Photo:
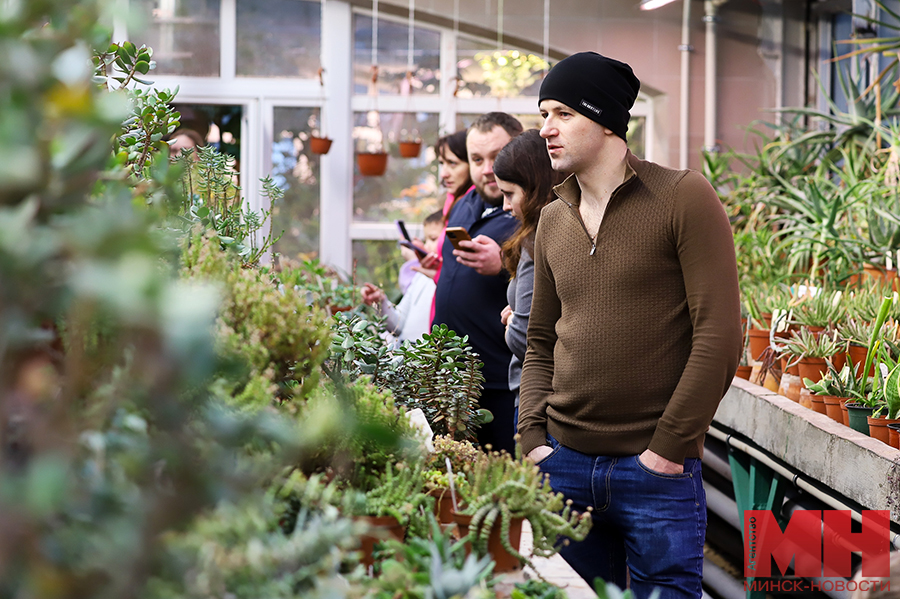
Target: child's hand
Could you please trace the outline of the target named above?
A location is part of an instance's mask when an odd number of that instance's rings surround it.
[[[379,307],[382,301],[386,299],[385,293],[378,287],[370,283],[365,283],[361,290],[361,292],[364,303],[377,307]]]

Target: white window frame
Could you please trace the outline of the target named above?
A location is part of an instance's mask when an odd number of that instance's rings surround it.
[[[187,104],[242,105],[241,166],[244,197],[250,209],[269,208],[261,192],[260,178],[271,172],[274,111],[276,107],[318,107],[329,138],[334,139],[330,152],[321,158],[319,178],[320,194],[320,220],[319,253],[321,261],[346,272],[352,270],[352,242],[359,240],[392,240],[397,238],[396,225],[391,222],[357,222],[353,220],[353,175],[354,169],[353,114],[371,109],[372,98],[366,94],[353,94],[353,14],[372,16],[372,12],[339,0],[324,2],[321,30],[321,63],[324,70],[324,86],[316,79],[237,77],[236,69],[237,0],[220,0],[219,34],[220,74],[216,77],[151,76],[156,88],[180,89],[175,102]],[[457,113],[474,114],[498,110],[518,114],[537,112],[537,97],[491,98],[458,98],[453,96],[457,61],[457,34],[451,29],[430,24],[417,25],[440,33],[440,72],[442,76],[437,94],[405,96],[379,95],[377,101],[379,112],[424,112],[439,114],[439,130],[444,134],[455,131]],[[646,159],[654,160],[656,142],[653,98],[641,93],[631,115],[646,117],[645,136]],[[380,13],[379,18],[405,24],[405,18]],[[411,234],[421,235],[421,223],[408,223]],[[123,24],[116,22],[117,40],[126,38]]]

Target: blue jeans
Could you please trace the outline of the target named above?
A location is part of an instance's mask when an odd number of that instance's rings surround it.
[[[664,474],[649,470],[635,455],[614,457],[586,455],[561,445],[548,434],[553,453],[539,463],[540,470],[549,475],[551,487],[573,501],[573,509],[584,512],[589,505],[593,508],[593,526],[586,540],[563,547],[560,553],[579,575],[592,585],[595,578],[599,577],[624,589],[626,585],[626,568],[630,574],[630,587],[637,599],[648,599],[655,587],[661,590],[660,599],[701,597],[703,550],[706,528],[706,499],[702,481],[700,459],[686,458],[683,474]]]

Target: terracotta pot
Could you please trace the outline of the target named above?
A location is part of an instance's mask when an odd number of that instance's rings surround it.
[[[735,376],[746,380],[750,380],[752,370],[752,366],[746,365],[748,366],[738,366],[737,371]]]
[[[873,408],[856,403],[851,402],[847,402],[846,407],[848,409],[849,423],[850,428],[869,436],[869,427],[867,418],[871,416]]]
[[[830,360],[833,365],[838,372],[843,368],[846,362],[846,354],[842,351],[833,355]]]
[[[357,162],[360,172],[364,176],[380,176],[384,174],[387,168],[388,154],[381,151],[381,153],[357,153]]]
[[[824,358],[802,358],[799,362],[797,366],[799,370],[799,375],[801,379],[807,378],[817,383],[827,371],[826,362]]]
[[[888,424],[900,424],[900,419],[874,418],[868,415],[867,420],[869,427],[869,433],[871,437],[878,439],[887,444],[889,444],[889,433]]]
[[[323,155],[328,153],[333,142],[333,139],[311,136],[309,140],[311,151],[316,154]]]
[[[889,445],[896,449],[900,449],[900,423],[893,423],[887,425],[889,430]]]
[[[755,329],[750,329],[748,332],[751,357],[754,360],[758,360],[762,354],[769,345],[769,330]]]
[[[841,404],[841,398],[834,396],[827,395],[822,397],[825,407],[825,412],[827,416],[836,422],[843,423],[843,418]]]
[[[772,313],[761,313],[761,316],[767,329],[771,329]]]
[[[491,530],[488,541],[488,552],[495,562],[494,572],[506,572],[518,569],[522,566],[518,559],[507,552],[500,541],[500,518],[498,518]],[[509,532],[509,541],[512,548],[518,551],[520,546],[522,525],[522,518],[511,518]],[[459,529],[461,538],[467,536],[472,517],[466,515],[454,513],[453,518]],[[470,544],[466,544],[467,551],[471,551]]]
[[[399,141],[399,151],[402,158],[415,158],[419,156],[421,148],[421,141]]]
[[[824,400],[824,396],[820,396],[814,394],[810,396],[811,405],[811,409],[816,412],[825,415],[827,414],[826,406]]]
[[[813,396],[812,392],[805,388],[800,390],[798,400],[801,406],[805,407],[811,410],[814,410],[813,403]],[[823,405],[823,414],[824,412],[824,403]]]
[[[840,398],[840,407],[841,411],[842,421],[844,425],[849,427],[849,417],[848,410],[846,406],[847,401],[849,401],[848,398]]]
[[[798,376],[789,374],[790,380],[789,378],[787,389],[787,397],[796,402],[801,402],[802,391],[806,389],[803,386],[802,381]],[[805,407],[811,407],[809,404]]]
[[[364,516],[360,518],[364,520],[373,528],[385,532],[393,538],[401,542],[405,539],[406,527],[400,525],[395,517],[389,516],[380,517]],[[369,535],[360,536],[362,557],[362,562],[367,568],[375,563],[373,555],[375,543],[383,539],[383,536]]]
[[[864,265],[864,270],[862,280],[864,281],[873,282],[888,281],[892,283],[892,288],[896,291],[898,287],[897,273],[896,269],[887,270],[882,267],[869,264]]]
[[[867,348],[850,343],[848,352],[850,360],[853,365],[859,364],[859,370],[861,371],[863,366],[864,366],[867,355]],[[868,376],[874,376],[875,372],[874,360]]]
[[[454,522],[453,517],[454,510],[453,509],[452,497],[449,489],[433,489],[428,493],[435,498],[435,516],[439,523],[444,524],[451,524]]]

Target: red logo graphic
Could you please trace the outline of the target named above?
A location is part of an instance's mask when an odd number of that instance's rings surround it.
[[[847,510],[798,510],[793,513],[787,526],[783,532],[771,510],[747,510],[744,514],[744,576],[749,577],[772,577],[772,560],[783,576],[793,559],[795,577],[849,577],[853,575],[851,552],[860,552],[862,557],[861,573],[867,577],[888,577],[890,573],[890,529],[889,510],[863,510],[861,532],[851,532],[851,512]]]

